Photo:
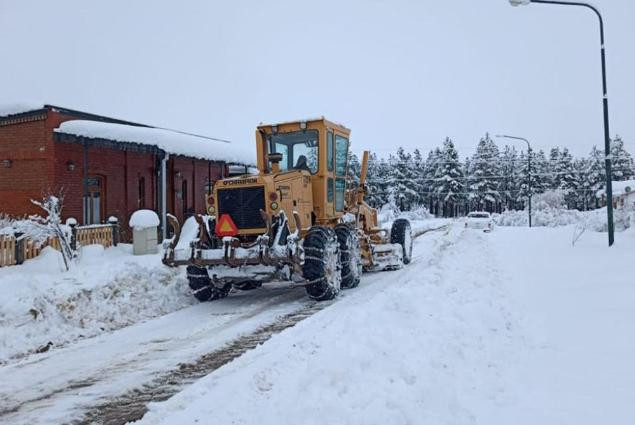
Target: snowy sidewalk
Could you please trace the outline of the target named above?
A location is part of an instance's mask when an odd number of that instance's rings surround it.
[[[592,425],[599,424],[626,425],[635,424],[635,342],[633,338],[635,326],[635,231],[617,232],[615,245],[608,249],[606,233],[586,232],[574,248],[571,244],[572,227],[550,229],[542,228],[498,228],[491,236],[495,251],[506,272],[507,286],[524,320],[522,324],[527,343],[518,370],[507,379],[506,386],[516,390],[519,398],[487,419],[486,423],[515,424]]]

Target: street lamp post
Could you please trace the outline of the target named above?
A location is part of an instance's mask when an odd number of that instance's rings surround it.
[[[530,143],[526,138],[514,136],[504,135],[496,135],[497,138],[502,138],[518,140],[524,141],[527,145],[528,149],[528,173],[527,171],[528,177],[528,201],[529,227],[532,228],[532,197],[531,174],[531,161],[532,151]]]
[[[605,49],[604,32],[604,25],[602,16],[597,8],[590,4],[582,2],[571,2],[551,0],[508,0],[512,6],[527,5],[531,3],[549,4],[575,6],[579,6],[589,8],[596,14],[599,19],[600,29],[601,55],[602,82],[603,92],[603,114],[604,126],[606,185],[607,207],[608,231],[609,246],[613,246],[614,240],[613,205],[612,200],[612,171],[610,138],[607,87]]]

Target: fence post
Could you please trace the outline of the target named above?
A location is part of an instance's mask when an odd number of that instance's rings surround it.
[[[112,216],[108,218],[108,224],[110,224],[112,229],[112,234],[113,246],[117,246],[117,245],[119,241],[119,226],[117,217]]]
[[[77,249],[77,220],[71,217],[66,220],[66,225],[68,225],[71,229],[71,233],[70,248],[74,253]]]
[[[25,252],[24,245],[26,238],[23,238],[23,232],[16,232],[14,236],[15,236],[15,260],[16,264],[22,264],[25,259]]]

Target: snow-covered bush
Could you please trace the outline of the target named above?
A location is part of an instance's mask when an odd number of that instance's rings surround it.
[[[59,241],[60,248],[66,270],[70,269],[70,261],[78,256],[71,246],[72,232],[70,227],[62,223],[61,215],[63,200],[63,196],[47,195],[40,201],[32,200],[31,202],[44,210],[47,214],[46,218],[39,216],[30,216],[29,219],[35,227],[41,231],[41,234],[47,238],[54,237]]]
[[[31,218],[27,219],[15,219],[5,215],[0,215],[0,235],[21,237],[31,240],[39,248],[50,236],[48,229],[44,229],[35,221]]]
[[[584,224],[585,229],[590,231],[603,232],[607,232],[607,213],[605,208],[589,211],[572,210],[561,208],[543,207],[544,208],[532,211],[532,225],[538,227],[552,227]],[[493,216],[495,221],[498,226],[528,226],[528,210],[520,211],[506,211],[501,214],[494,214]],[[635,220],[632,220],[633,213],[624,209],[616,209],[614,213],[614,222],[616,231],[622,231],[635,224]]]
[[[398,218],[406,218],[410,220],[424,220],[429,219],[434,217],[425,206],[421,205],[416,205],[413,209],[409,211],[405,211],[398,214]]]
[[[13,224],[14,220],[11,219],[11,218],[4,214],[0,213],[0,235],[13,235],[14,231],[13,230]]]
[[[378,219],[379,223],[383,223],[393,221],[398,217],[401,212],[398,206],[392,193],[388,197],[388,202],[381,207],[378,212]]]
[[[402,212],[394,200],[385,204],[378,210],[378,219],[379,223],[385,223],[393,221],[398,218],[406,218],[410,220],[425,220],[433,217],[425,206],[421,205],[414,205],[411,210],[403,211]],[[388,198],[395,199],[390,197]]]
[[[563,209],[565,206],[565,197],[563,191],[559,190],[549,190],[545,192],[540,194],[536,194],[532,197],[533,209],[536,210],[557,209]]]

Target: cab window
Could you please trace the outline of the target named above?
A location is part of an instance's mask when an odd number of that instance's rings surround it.
[[[348,155],[348,139],[342,136],[336,135],[336,147],[336,163],[335,170],[337,176],[344,176],[346,175]]]
[[[333,171],[334,159],[334,145],[333,147],[334,141],[333,133],[334,132],[330,131],[327,134],[327,167],[328,171]]]
[[[335,211],[339,212],[344,210],[345,202],[346,182],[344,178],[337,177],[335,184]]]
[[[335,186],[333,178],[328,178],[327,187],[327,202],[332,203],[334,199],[334,186]]]
[[[273,134],[268,137],[269,141],[269,153],[282,153],[282,159],[280,163],[280,170],[285,171],[296,169],[303,169],[315,174],[318,170],[318,130],[304,130],[295,132]]]

